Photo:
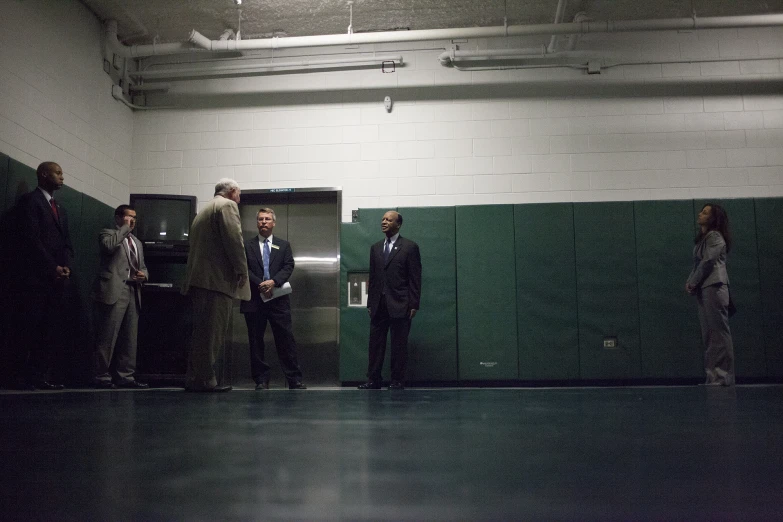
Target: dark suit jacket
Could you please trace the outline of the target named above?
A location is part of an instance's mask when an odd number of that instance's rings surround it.
[[[408,315],[411,309],[419,309],[420,304],[422,268],[419,247],[415,242],[399,236],[390,254],[388,262],[384,263],[383,252],[385,239],[371,246],[370,251],[370,264],[368,306],[373,317],[377,311],[382,295],[385,294],[387,308],[390,318],[402,318]]]
[[[247,260],[251,294],[251,301],[241,301],[240,308],[240,313],[257,312],[261,306],[269,305],[281,300],[288,301],[288,296],[283,296],[264,304],[257,287],[263,280],[263,263],[258,236],[245,242],[245,252]],[[269,268],[270,276],[276,287],[280,287],[289,280],[294,269],[295,265],[290,243],[273,234],[272,245],[270,249],[270,259]]]
[[[56,266],[72,266],[73,249],[70,237],[67,213],[65,209],[57,203],[59,221],[55,216],[43,193],[37,188],[19,198],[16,209],[17,237],[19,254],[17,264],[18,283],[29,288],[51,288],[56,280]]]

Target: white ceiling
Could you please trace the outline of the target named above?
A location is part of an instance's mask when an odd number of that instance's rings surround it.
[[[558,0],[353,0],[353,33],[363,32],[503,25],[503,19],[507,16],[509,25],[552,23]],[[113,19],[118,20],[120,40],[127,44],[148,44],[156,40],[161,43],[186,41],[191,30],[195,29],[214,40],[226,29],[237,29],[239,13],[234,0],[80,0],[102,21]],[[301,36],[335,34],[346,34],[349,23],[348,0],[243,0],[241,8],[241,31],[243,39],[277,36]],[[578,11],[585,11],[593,20],[623,20],[689,17],[694,11],[699,17],[783,13],[783,0],[569,0],[564,19],[569,22]]]

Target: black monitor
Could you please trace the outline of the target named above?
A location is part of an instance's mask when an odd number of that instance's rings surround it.
[[[197,198],[193,196],[150,194],[130,194],[129,204],[135,209],[137,216],[137,222],[134,233],[145,246],[145,250],[184,251],[188,250],[190,226],[196,214],[197,204]]]

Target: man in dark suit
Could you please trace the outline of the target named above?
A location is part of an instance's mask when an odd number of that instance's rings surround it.
[[[37,169],[37,188],[21,197],[14,211],[16,226],[14,241],[17,252],[14,262],[12,292],[15,296],[14,319],[11,333],[11,344],[16,353],[15,369],[17,386],[26,389],[57,390],[62,389],[63,385],[50,382],[53,356],[60,354],[68,341],[66,290],[70,280],[73,252],[66,210],[55,201],[53,194],[64,185],[63,169],[55,162],[42,162]]]
[[[276,222],[276,215],[271,208],[261,208],[257,214],[257,224],[259,235],[251,240],[245,242],[245,251],[251,285],[251,300],[242,302],[239,310],[244,314],[248,329],[251,363],[251,373],[258,390],[269,388],[270,366],[264,361],[264,336],[268,321],[271,325],[279,360],[290,389],[307,389],[302,382],[302,373],[297,361],[296,346],[292,328],[290,300],[288,295],[275,296],[289,279],[294,269],[295,263],[289,242],[272,235]]]
[[[387,334],[391,329],[391,382],[389,389],[403,390],[407,358],[407,343],[412,319],[416,314],[420,304],[422,268],[419,248],[416,243],[399,235],[399,231],[403,221],[402,215],[394,211],[387,211],[381,220],[381,228],[387,238],[371,246],[370,251],[370,261],[368,311],[371,318],[369,348],[368,381],[364,384],[360,385],[358,389],[381,389],[381,373],[385,355]]]
[[[141,242],[132,233],[136,223],[136,211],[128,205],[120,205],[114,211],[115,227],[101,230],[98,238],[101,256],[99,274],[95,281],[92,293],[94,303],[96,330],[95,362],[93,386],[97,388],[148,388],[147,384],[137,382],[134,376],[136,365],[138,318],[141,305],[141,286],[148,278]]]

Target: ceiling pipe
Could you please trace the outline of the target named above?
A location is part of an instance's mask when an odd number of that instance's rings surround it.
[[[567,0],[558,0],[554,22],[556,24],[562,23],[564,17]],[[550,41],[547,47],[547,52],[551,53],[555,51],[556,46],[558,38],[558,36],[553,34],[550,38]]]
[[[115,20],[110,20],[106,22],[104,34],[106,45],[110,51],[114,54],[124,58],[137,58],[160,55],[168,55],[181,54],[189,52],[203,52],[203,49],[198,48],[182,42],[177,43],[157,44],[127,46],[121,43],[118,39],[117,33],[118,25]]]
[[[560,66],[584,64],[588,61],[596,59],[595,53],[584,51],[557,51],[552,53],[548,52],[546,47],[543,45],[539,47],[514,49],[472,50],[463,51],[454,49],[443,53],[438,57],[442,66],[460,68],[454,65],[458,62],[465,62],[515,60],[525,61],[527,66],[544,65]],[[495,69],[495,67],[488,67],[488,69]],[[473,67],[466,70],[475,70]],[[496,67],[502,69],[507,67]]]
[[[319,60],[304,60],[258,64],[245,64],[211,67],[176,68],[161,70],[149,70],[129,72],[129,76],[136,78],[153,79],[168,79],[180,77],[209,76],[216,76],[249,73],[275,72],[277,70],[294,70],[314,68],[329,68],[342,66],[353,67],[364,65],[380,65],[385,62],[392,62],[396,65],[403,64],[403,58],[400,54],[395,56],[359,56]]]
[[[575,50],[579,39],[580,34],[572,34],[568,36],[566,48],[568,50]],[[582,11],[576,13],[573,19],[573,23],[579,23],[586,22],[590,20],[586,12]]]
[[[222,41],[209,39],[193,29],[188,41],[198,47],[193,47],[186,43],[172,43],[125,46],[117,39],[117,21],[107,21],[105,34],[107,46],[114,54],[127,58],[139,58],[148,56],[181,54],[204,50],[215,51],[236,51],[346,45],[462,39],[467,38],[485,38],[513,36],[602,33],[615,32],[681,30],[783,26],[783,14],[768,14],[742,16],[615,21],[591,21],[549,24],[442,29],[411,31],[395,31],[368,33],[312,36]]]
[[[679,30],[783,26],[783,14],[760,15],[719,17],[663,19],[655,20],[589,21],[578,23],[569,23],[463,28],[329,35],[325,35],[232,41],[210,40],[195,30],[190,33],[189,41],[205,50],[216,51],[272,50],[277,49],[344,45],[348,46],[366,44],[422,41],[540,35]]]

